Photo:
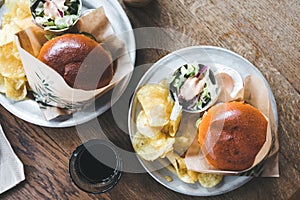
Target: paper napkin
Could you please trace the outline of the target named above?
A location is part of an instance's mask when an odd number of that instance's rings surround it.
[[[8,190],[16,185],[25,179],[24,170],[23,164],[14,152],[3,131],[1,124],[0,126],[0,194]]]

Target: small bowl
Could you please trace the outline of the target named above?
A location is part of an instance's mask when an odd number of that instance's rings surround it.
[[[43,24],[43,22],[45,23],[47,22],[42,20],[46,20],[45,18],[38,16],[37,17],[36,10],[40,8],[41,4],[45,3],[47,1],[43,0],[39,0],[33,1],[35,0],[31,1],[30,8],[34,23],[38,26],[42,28],[46,31],[57,32],[62,32],[66,31],[76,24],[80,17],[82,12],[82,0],[77,0],[78,5],[77,12],[78,13],[74,14],[74,18],[72,19],[72,23],[60,27],[59,28],[57,24],[55,24],[55,19],[51,19],[50,21],[50,18],[47,19],[48,23],[53,22],[54,24],[55,25],[49,24],[51,25],[47,25]],[[64,18],[59,18],[62,19]]]
[[[169,87],[171,95],[174,101],[178,101],[184,111],[191,113],[200,113],[205,111],[213,105],[214,105],[218,98],[219,94],[219,90],[217,80],[213,71],[212,68],[201,64],[184,64],[177,69],[173,74],[169,83]],[[195,91],[197,91],[196,88],[190,88],[199,84],[201,80],[202,84],[204,81],[204,87],[200,92],[195,95],[192,95],[193,98],[191,100],[191,94]],[[185,83],[189,80],[189,84]],[[189,92],[181,92],[185,90]]]

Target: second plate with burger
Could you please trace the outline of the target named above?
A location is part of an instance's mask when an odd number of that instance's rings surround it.
[[[40,109],[38,104],[31,98],[26,98],[21,101],[14,101],[7,98],[4,94],[0,94],[0,99],[1,105],[5,107],[9,112],[22,119],[31,123],[38,125],[50,127],[67,127],[72,126],[86,122],[96,117],[111,107],[118,99],[126,88],[129,81],[131,77],[128,75],[119,82],[113,89],[108,91],[99,98],[96,99],[94,104],[88,107],[81,112],[75,112],[71,117],[67,118],[62,117],[58,119],[47,121],[44,117]],[[111,1],[99,1],[93,0],[91,1],[82,1],[83,3],[82,11],[85,12],[86,10],[98,8],[103,7],[106,15],[110,23],[113,33],[125,44],[126,48],[129,52],[129,55],[131,63],[134,64],[135,60],[135,41],[131,25],[124,11],[119,3],[115,0]],[[7,12],[4,5],[3,9],[1,9],[1,12]]]
[[[206,46],[195,46],[186,48],[173,52],[156,62],[144,75],[140,81],[131,102],[128,120],[128,126],[133,146],[141,163],[150,175],[161,184],[170,189],[180,193],[195,196],[211,196],[225,193],[240,187],[251,179],[250,173],[244,173],[243,169],[250,169],[252,165],[257,165],[255,160],[249,157],[251,150],[239,149],[229,151],[229,162],[241,161],[245,152],[250,153],[246,156],[249,161],[246,166],[231,165],[219,159],[216,165],[213,160],[205,156],[200,157],[201,162],[189,162],[187,157],[194,153],[199,154],[200,143],[202,150],[210,152],[209,146],[205,145],[206,141],[230,141],[229,135],[220,136],[221,140],[213,140],[217,137],[210,134],[210,137],[204,136],[203,128],[198,128],[200,123],[204,127],[202,120],[209,121],[210,115],[205,114],[208,110],[218,110],[211,115],[216,117],[213,121],[223,123],[212,125],[209,132],[213,132],[219,128],[228,126],[230,115],[235,115],[245,108],[259,114],[258,119],[265,118],[263,114],[255,109],[249,109],[246,103],[241,102],[228,105],[216,104],[221,98],[229,102],[233,100],[239,101],[239,97],[248,98],[250,90],[245,90],[246,85],[250,85],[258,79],[263,81],[259,84],[265,84],[272,112],[272,118],[277,126],[277,111],[274,97],[266,80],[260,72],[248,61],[242,57],[228,50],[216,47]],[[266,133],[265,120],[262,121],[263,136],[253,153],[264,159],[268,154],[273,141]],[[256,170],[245,170],[254,173],[261,173],[260,167]],[[227,93],[222,89],[230,87],[231,92]],[[194,143],[197,147],[195,152],[191,148]],[[243,140],[242,138],[235,137],[232,141]],[[254,105],[263,108],[266,105]],[[257,163],[262,163],[263,159],[259,159]],[[243,127],[237,124],[236,129]],[[209,119],[203,119],[204,114]],[[261,156],[257,151],[262,151]],[[255,77],[252,81],[249,77]],[[231,108],[227,112],[225,108]],[[204,140],[205,137],[212,140]],[[236,169],[231,166],[238,166]],[[250,117],[250,121],[255,120]],[[202,135],[197,133],[201,131]],[[244,144],[238,142],[241,146]],[[232,176],[237,174],[241,176]]]

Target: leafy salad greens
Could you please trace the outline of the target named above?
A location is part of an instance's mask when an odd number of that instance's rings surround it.
[[[185,110],[195,111],[200,110],[206,106],[210,102],[211,98],[211,93],[210,93],[208,81],[209,77],[209,68],[201,64],[185,64],[176,70],[171,78],[170,83],[170,88],[171,94],[177,98],[179,102]]]
[[[80,16],[81,12],[81,1],[79,0],[30,0],[31,10],[34,19],[36,23],[43,27],[44,27],[45,30],[59,30],[67,28],[71,26],[77,21]]]

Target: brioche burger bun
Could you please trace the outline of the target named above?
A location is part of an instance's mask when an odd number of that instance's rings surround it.
[[[95,90],[108,85],[113,78],[114,72],[112,59],[110,53],[103,48],[98,42],[83,34],[63,34],[65,35],[58,36],[48,41],[43,45],[37,58],[60,74],[69,86],[73,88],[87,90]]]
[[[256,156],[266,141],[267,125],[267,121],[263,114],[256,108],[246,103],[240,102],[229,102],[218,104],[210,108],[207,113],[203,117],[198,129],[198,141],[204,155],[208,163],[214,167],[221,170],[240,171],[248,169],[253,165]]]

